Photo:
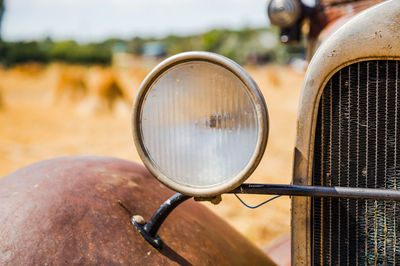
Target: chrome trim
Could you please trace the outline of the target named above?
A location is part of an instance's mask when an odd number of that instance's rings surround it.
[[[315,129],[315,125],[317,116],[320,97],[325,85],[338,70],[353,63],[369,60],[400,60],[400,0],[391,0],[377,5],[362,12],[350,20],[328,38],[319,48],[310,63],[303,85],[297,124],[296,146],[294,156],[293,184],[302,185],[311,185],[312,169]],[[311,265],[310,210],[310,198],[292,197],[292,265]]]
[[[168,187],[183,194],[201,198],[206,198],[213,197],[232,190],[245,181],[257,167],[264,153],[266,147],[268,136],[268,114],[266,105],[263,97],[256,83],[246,71],[239,65],[235,62],[223,56],[208,52],[202,52],[197,51],[181,53],[166,59],[154,68],[143,81],[135,98],[132,113],[132,128],[135,145],[141,159],[148,170],[162,183]],[[163,174],[154,163],[148,154],[141,140],[141,120],[140,122],[141,107],[145,96],[148,90],[155,80],[163,73],[170,68],[177,65],[189,61],[205,61],[222,66],[237,76],[246,87],[252,100],[255,105],[259,127],[257,145],[253,155],[248,164],[237,176],[223,183],[205,187],[197,187],[180,184],[172,180]]]

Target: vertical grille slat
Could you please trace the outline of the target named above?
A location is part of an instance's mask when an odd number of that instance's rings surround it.
[[[394,189],[398,189],[398,182],[400,182],[400,178],[398,173],[397,154],[397,143],[398,135],[397,137],[398,130],[398,126],[400,123],[398,123],[398,100],[399,78],[399,74],[398,76],[399,70],[398,63],[396,60],[396,65],[395,67],[396,71],[395,76],[396,74],[395,83],[395,125],[394,130],[395,134],[394,139],[394,173],[395,177],[393,183]],[[394,238],[393,236],[394,241],[393,248],[393,259],[395,263],[393,264],[398,265],[399,262],[400,264],[400,260],[399,256],[396,256],[396,250],[400,250],[400,246],[399,243],[400,241],[397,241],[397,230],[398,222],[397,224],[398,219],[394,219],[393,232]],[[395,201],[394,206],[394,217],[397,217],[400,212],[397,211],[398,205]]]
[[[351,66],[349,66],[347,77],[347,81],[344,83],[347,87],[347,106],[346,108],[348,113],[347,118],[347,151],[347,173],[346,177],[347,181],[347,186],[355,187],[355,178],[351,178],[350,167],[351,162],[350,158],[350,153],[351,141],[350,137],[351,117],[352,114],[351,109],[351,92],[349,88],[352,86],[351,79]],[[350,217],[350,205],[354,208],[353,206],[354,200],[351,205],[350,200],[346,199],[346,219],[347,228],[346,226],[347,236],[346,234],[348,245],[347,243],[346,258],[346,264],[350,264],[350,250],[353,250],[353,246],[351,244],[352,239],[350,236],[350,228],[351,224]]]
[[[314,185],[358,187],[400,189],[400,163],[397,150],[399,142],[398,135],[400,128],[399,118],[400,104],[398,103],[400,86],[398,61],[366,61],[347,66],[336,73],[327,84],[321,96],[314,146],[314,165],[312,181]],[[313,198],[312,203],[312,253],[314,265],[358,264],[356,265],[377,264],[395,265],[400,263],[400,223],[400,204],[396,202],[353,199]]]
[[[394,189],[400,189],[400,160],[399,156],[400,154],[397,150],[400,146],[398,142],[399,139],[400,125],[399,121],[400,117],[400,106],[399,102],[400,98],[400,87],[399,72],[400,70],[398,60],[395,63],[395,89],[396,87],[395,94],[395,125],[394,130],[395,128],[394,143],[394,157],[395,159],[393,169],[394,167],[394,178],[388,183],[393,183]],[[394,265],[400,265],[400,256],[399,252],[400,248],[400,238],[399,240],[400,234],[400,204],[394,201],[393,206],[394,212],[393,214],[395,218],[393,221],[394,225],[393,232],[393,241],[395,242],[393,245],[393,258],[395,262]]]
[[[350,89],[349,92],[352,97],[356,97],[356,101],[352,101],[356,114],[355,126],[356,138],[356,149],[352,151],[357,153],[355,155],[356,161],[356,187],[361,187],[360,177],[361,177],[360,173],[362,170],[360,167],[360,122],[361,124],[360,115],[360,66],[361,65],[357,64],[357,73],[356,80],[351,84],[356,84],[357,92],[352,94]],[[362,225],[359,221],[359,217],[362,212],[362,207],[359,200],[354,201],[356,206],[355,213],[356,217],[355,221],[356,227],[355,225],[356,230],[353,230],[355,237],[355,243],[350,243],[355,246],[355,253],[351,254],[361,254],[362,240],[360,244],[358,241],[364,239],[360,235],[362,232]],[[364,260],[358,256],[356,256],[356,264],[358,265],[360,261]],[[354,129],[351,128],[351,132],[354,132]],[[354,128],[354,123],[351,123],[353,126]],[[354,158],[354,155],[351,156]]]

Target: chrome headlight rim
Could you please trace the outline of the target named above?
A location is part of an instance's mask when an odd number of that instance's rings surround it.
[[[254,172],[262,158],[266,148],[268,136],[268,111],[263,97],[257,85],[248,73],[239,65],[235,62],[223,56],[214,53],[197,51],[181,53],[168,58],[156,66],[146,77],[140,86],[134,101],[132,113],[132,131],[135,144],[138,153],[142,161],[148,170],[162,183],[168,187],[183,194],[201,198],[213,197],[232,190],[241,184]],[[145,97],[152,85],[164,73],[174,66],[191,61],[200,61],[212,63],[220,66],[228,70],[236,76],[244,84],[251,99],[255,107],[259,129],[257,142],[255,150],[251,158],[246,167],[233,178],[218,184],[207,186],[196,186],[184,185],[173,180],[164,175],[151,158],[142,140],[141,118],[142,106],[145,101]]]

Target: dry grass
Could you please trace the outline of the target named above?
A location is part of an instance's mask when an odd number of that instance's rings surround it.
[[[131,138],[130,119],[130,104],[146,72],[139,68],[119,70],[97,67],[86,68],[79,66],[52,65],[48,67],[36,66],[20,66],[6,71],[0,70],[2,94],[6,108],[0,111],[0,176],[34,162],[59,156],[87,154],[113,156],[141,163]],[[267,150],[261,163],[248,182],[289,183],[291,179],[297,108],[301,84],[302,76],[285,67],[267,66],[247,68],[260,87],[268,104],[270,119],[270,134]],[[224,195],[222,203],[216,206],[204,203],[260,246],[263,246],[282,234],[287,234],[290,229],[290,199],[283,197],[255,210],[250,210],[241,205],[232,195]],[[258,203],[268,197],[254,196],[242,196],[250,204]]]

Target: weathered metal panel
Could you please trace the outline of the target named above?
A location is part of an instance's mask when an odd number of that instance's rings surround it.
[[[66,157],[37,163],[19,170],[5,177],[0,180],[0,265],[64,265],[75,264],[118,265],[168,265],[172,264],[195,265],[272,265],[273,263],[257,248],[225,222],[212,213],[200,204],[190,200],[177,208],[166,220],[159,232],[165,244],[165,248],[159,251],[146,242],[131,223],[129,214],[117,201],[122,201],[132,214],[139,214],[148,220],[160,205],[174,193],[162,185],[142,166],[127,161],[104,157]]]

